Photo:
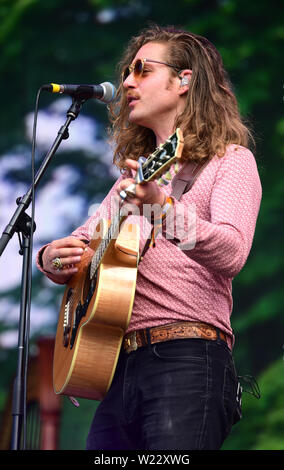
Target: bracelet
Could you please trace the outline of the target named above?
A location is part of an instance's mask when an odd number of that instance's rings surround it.
[[[151,221],[154,226],[153,225],[151,236],[151,241],[150,245],[151,247],[155,247],[155,240],[163,221],[165,218],[169,210],[173,205],[173,201],[171,197],[166,197],[165,201],[162,207],[162,210],[158,218],[154,219],[153,217]],[[156,220],[159,220],[160,223],[156,224],[155,223]]]
[[[169,210],[173,205],[173,201],[171,197],[167,197],[165,202],[163,206],[162,207],[161,217],[163,221],[164,217],[165,218]]]
[[[168,211],[171,207],[173,205],[173,201],[171,197],[167,197],[165,194],[165,197],[163,205],[161,207],[161,212],[160,212],[158,217],[154,217],[153,213],[151,216],[151,223],[153,223],[156,221],[163,221]]]

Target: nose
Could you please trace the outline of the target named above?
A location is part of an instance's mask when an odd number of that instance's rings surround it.
[[[126,89],[131,88],[135,88],[137,86],[137,82],[134,76],[134,74],[135,73],[131,72],[126,79],[125,79],[123,83],[123,87]]]

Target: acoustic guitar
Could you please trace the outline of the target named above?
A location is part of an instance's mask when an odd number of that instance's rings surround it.
[[[60,310],[55,343],[53,366],[53,384],[55,393],[96,400],[102,400],[111,385],[124,335],[130,321],[135,294],[139,255],[139,228],[137,224],[126,223],[127,218],[120,208],[110,223],[102,218],[97,224],[90,242],[82,257],[77,273],[72,277],[65,289]],[[162,177],[174,162],[181,157],[183,146],[182,130],[178,130],[171,136],[146,159],[140,161],[140,165],[136,175],[136,184],[142,184]]]

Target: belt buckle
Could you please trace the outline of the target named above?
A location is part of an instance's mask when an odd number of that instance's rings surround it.
[[[129,333],[127,338],[125,339],[126,351],[128,353],[132,352],[133,351],[137,350],[138,347],[136,339],[136,331],[132,331],[134,332]]]

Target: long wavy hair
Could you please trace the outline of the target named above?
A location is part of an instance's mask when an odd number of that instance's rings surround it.
[[[175,66],[177,70],[192,69],[192,74],[184,110],[176,119],[175,128],[179,127],[183,130],[184,144],[182,159],[200,161],[217,155],[221,157],[225,154],[226,146],[230,144],[242,145],[248,147],[253,140],[252,134],[242,120],[239,112],[237,100],[233,92],[231,83],[223,65],[222,57],[213,44],[205,38],[187,31],[177,30],[173,26],[163,27],[153,25],[131,39],[118,66],[118,72],[120,77],[123,69],[132,62],[139,49],[148,42],[162,43],[167,45],[166,61]],[[152,130],[128,121],[129,110],[125,90],[121,81],[117,91],[116,100],[110,105],[110,138],[114,146],[114,163],[123,170],[126,158],[138,159],[142,155],[146,157],[155,149],[156,143],[155,136]],[[177,74],[175,69],[169,69],[171,75]]]

